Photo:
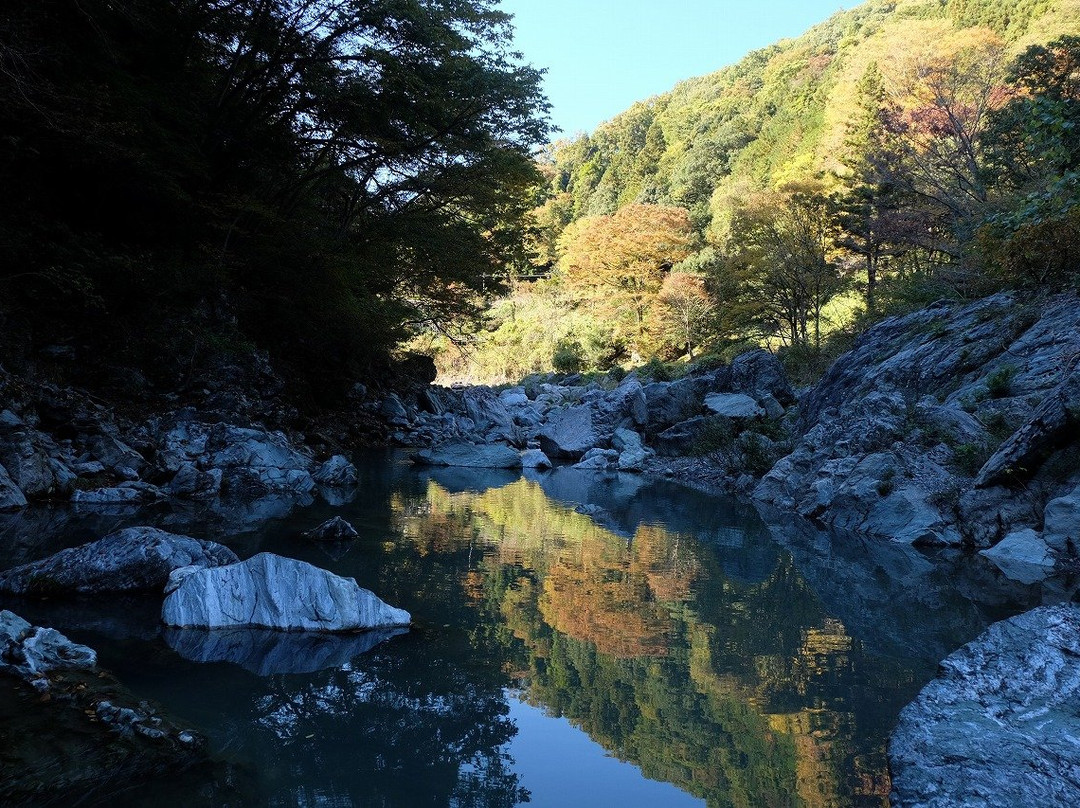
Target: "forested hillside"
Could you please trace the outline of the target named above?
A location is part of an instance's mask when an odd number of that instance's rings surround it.
[[[535,282],[525,282],[494,308],[472,347],[471,365],[445,352],[444,371],[510,378],[540,369],[600,369],[652,357],[674,359],[764,342],[819,366],[828,338],[860,327],[887,312],[942,297],[973,296],[1009,285],[1049,291],[1075,282],[1080,251],[1080,189],[1080,3],[1075,0],[873,0],[838,14],[796,39],[775,43],[714,74],[682,82],[669,93],[640,102],[589,134],[555,144],[544,167],[551,195],[536,212]],[[532,343],[525,337],[546,322],[543,338]]]
[[[523,216],[533,204],[537,179],[533,149],[548,138],[538,72],[513,58],[510,19],[488,0],[357,2],[320,0],[13,0],[0,13],[0,362],[10,371],[54,373],[95,387],[94,372],[123,376],[133,394],[201,387],[211,367],[264,355],[316,397],[331,397],[376,365],[419,324],[437,324],[471,313],[490,274],[522,260]]]

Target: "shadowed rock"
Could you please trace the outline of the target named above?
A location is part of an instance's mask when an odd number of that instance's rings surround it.
[[[0,573],[0,592],[24,595],[50,596],[162,590],[172,571],[182,567],[211,567],[234,563],[238,559],[231,550],[217,543],[169,533],[160,529],[142,526],[123,529],[89,544],[63,550],[47,558]]]

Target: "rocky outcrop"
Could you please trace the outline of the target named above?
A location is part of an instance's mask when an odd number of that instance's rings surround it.
[[[182,567],[213,567],[236,562],[237,558],[231,550],[217,543],[174,534],[150,527],[131,527],[113,533],[97,541],[77,547],[65,549],[46,559],[17,567],[0,573],[0,592],[23,595],[50,597],[140,591],[161,591],[173,571]]]
[[[268,553],[261,553],[246,561],[215,568],[188,567],[176,570],[170,576],[161,617],[167,626],[205,628],[231,628],[249,626],[288,631],[340,632],[409,626],[411,618],[408,612],[389,606],[368,590],[360,588],[353,579],[340,577],[306,563]]]
[[[949,808],[959,805],[1011,808],[1018,806],[1072,806],[1080,804],[1080,666],[1080,610],[1071,606],[1043,607],[996,624],[942,662],[939,674],[902,713],[889,745],[893,790],[890,803],[897,808]]]
[[[1075,366],[1080,356],[1080,308],[1071,294],[1039,304],[1024,304],[1004,293],[970,304],[938,304],[908,315],[886,319],[862,334],[853,350],[837,359],[819,384],[799,402],[799,430],[791,451],[774,465],[752,492],[757,500],[781,508],[792,509],[823,524],[877,538],[922,544],[970,544],[984,549],[1021,530],[1042,530],[1043,504],[1080,483],[1080,465],[1076,465],[1080,382]],[[1067,544],[1057,539],[1047,544],[1059,555]],[[1015,540],[997,558],[1014,557]],[[1001,567],[1006,574],[1021,568],[1008,562]]]

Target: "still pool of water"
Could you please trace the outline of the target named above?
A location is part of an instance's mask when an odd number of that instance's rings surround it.
[[[1005,584],[979,558],[925,555],[905,547],[841,539],[778,516],[769,525],[750,507],[663,481],[562,469],[527,476],[457,469],[417,471],[395,454],[365,458],[360,493],[348,503],[300,508],[242,532],[215,536],[209,523],[167,521],[169,529],[225,540],[243,557],[265,550],[293,556],[351,577],[414,616],[414,629],[371,646],[378,637],[326,641],[258,636],[231,639],[159,631],[153,600],[90,607],[38,604],[24,617],[54,626],[99,650],[100,661],[133,690],[206,734],[222,766],[216,783],[197,778],[135,789],[125,797],[132,805],[415,806],[881,806],[888,804],[887,738],[900,710],[933,674],[938,661],[991,623],[1034,604],[1039,592]],[[317,546],[298,535],[332,515],[342,515],[360,531],[361,539],[343,547]]]

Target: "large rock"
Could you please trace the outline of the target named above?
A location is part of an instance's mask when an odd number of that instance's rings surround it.
[[[450,443],[417,452],[412,455],[413,462],[422,465],[501,469],[514,469],[522,467],[522,458],[516,450],[501,444],[477,445],[466,443]]]
[[[349,578],[343,578],[304,562],[267,553],[261,553],[246,561],[215,568],[188,567],[174,571],[170,577],[162,610],[162,620],[168,626],[206,628],[229,628],[252,626],[289,631],[343,632],[409,626],[411,618],[408,612],[390,606]]]
[[[24,595],[51,596],[136,591],[161,591],[173,570],[183,567],[213,567],[236,562],[237,558],[231,550],[217,543],[169,533],[152,527],[131,527],[113,533],[95,542],[63,550],[45,559],[8,570],[0,574],[0,592]]]
[[[993,547],[980,551],[980,554],[990,559],[1002,572],[1006,577],[1024,584],[1031,584],[1043,580],[1054,570],[1055,558],[1043,538],[1033,529],[1027,528],[1010,533]]]
[[[354,464],[342,455],[334,455],[320,466],[313,476],[318,484],[334,488],[346,488],[356,486],[358,482],[358,472]]]
[[[0,463],[5,469],[11,481],[28,497],[38,497],[69,490],[76,476],[60,462],[58,448],[51,438],[30,427],[18,416],[10,410],[2,410],[0,414]]]
[[[308,495],[317,485],[311,473],[314,464],[311,458],[295,449],[282,433],[217,424],[210,432],[206,445],[207,456],[202,466],[223,469],[224,475],[223,485],[227,492],[246,499],[253,499],[271,493],[285,493],[296,496]]]
[[[713,387],[715,380],[710,376],[688,376],[671,382],[656,382],[644,386],[643,391],[647,405],[647,430],[649,434],[656,434],[677,423],[685,421],[702,413],[705,394]]]
[[[599,439],[593,423],[593,409],[586,405],[578,405],[552,411],[545,426],[538,436],[540,447],[549,458],[557,459],[579,460],[588,450],[596,446]]]
[[[889,745],[893,808],[949,808],[966,805],[995,808],[1080,806],[1080,644],[1080,611],[1070,606],[1043,607],[994,625],[941,663],[939,674],[902,713]]]
[[[758,418],[766,415],[765,411],[754,398],[742,393],[711,393],[704,398],[704,406],[713,414],[735,420],[741,420]]]
[[[4,466],[0,464],[0,512],[20,509],[24,507],[28,504],[26,497],[8,474]]]

